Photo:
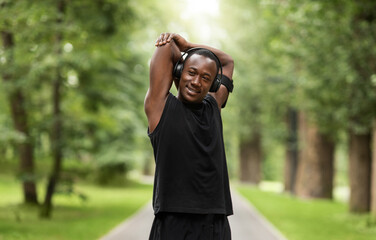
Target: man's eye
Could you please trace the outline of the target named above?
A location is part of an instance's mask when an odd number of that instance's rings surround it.
[[[190,73],[188,74],[192,76],[196,74],[192,71],[187,72]]]

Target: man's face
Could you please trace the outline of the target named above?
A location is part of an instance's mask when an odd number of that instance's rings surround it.
[[[217,67],[215,61],[207,57],[198,54],[194,54],[185,61],[184,66],[180,80],[179,85],[178,93],[178,97],[181,101],[185,102],[194,103],[201,103],[208,92],[217,73]]]

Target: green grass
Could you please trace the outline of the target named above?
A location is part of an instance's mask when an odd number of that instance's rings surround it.
[[[54,206],[53,215],[51,220],[43,220],[38,218],[38,208],[27,206],[20,204],[22,198],[20,186],[19,182],[12,178],[0,175],[0,240],[13,240],[17,239],[28,240],[50,240],[98,239],[126,218],[134,213],[149,200],[151,199],[152,189],[150,185],[134,184],[130,186],[122,188],[106,187],[106,188],[85,184],[75,184],[76,190],[84,194],[89,198],[84,202],[76,195],[70,196],[59,194],[54,197]],[[38,192],[40,200],[42,197],[44,185],[39,184]]]
[[[244,196],[275,226],[290,240],[376,240],[376,221],[371,219],[370,215],[349,214],[347,205],[343,203],[325,200],[302,200],[286,194],[281,194],[270,192],[261,191],[255,187],[245,186],[242,185],[237,187],[238,191]]]

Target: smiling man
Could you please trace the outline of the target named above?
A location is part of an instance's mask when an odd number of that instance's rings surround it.
[[[232,58],[227,54],[217,49],[202,45],[190,43],[178,34],[162,33],[156,41],[156,48],[150,64],[150,85],[145,98],[145,110],[148,120],[148,133],[153,147],[156,165],[153,196],[153,205],[155,217],[150,235],[149,240],[207,240],[211,239],[222,240],[231,239],[231,232],[227,217],[233,214],[223,136],[221,110],[225,105],[229,94],[233,90],[232,78],[234,63]],[[174,81],[178,91],[177,98],[169,91]]]

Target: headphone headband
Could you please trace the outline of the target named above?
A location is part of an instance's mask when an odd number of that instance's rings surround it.
[[[193,54],[195,52],[199,50],[205,50],[209,52],[216,58],[218,66],[217,67],[217,73],[214,79],[209,91],[212,92],[216,92],[219,88],[221,84],[221,80],[223,72],[221,63],[218,57],[213,52],[208,49],[204,48],[191,48],[182,54],[178,61],[175,65],[173,71],[173,75],[179,79],[179,81],[183,70],[185,61],[186,61],[186,57],[191,53]],[[219,69],[220,71],[220,76],[218,73]]]

